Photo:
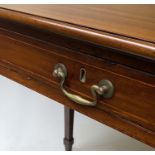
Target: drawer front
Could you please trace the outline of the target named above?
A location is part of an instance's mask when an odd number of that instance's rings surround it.
[[[54,46],[49,50],[42,49],[33,45],[15,40],[4,36],[0,36],[0,60],[14,65],[18,68],[22,69],[29,73],[32,76],[36,76],[41,78],[42,80],[54,85],[60,90],[59,82],[60,84],[60,80],[52,76],[52,74],[54,67],[57,63],[61,63],[65,65],[68,73],[65,84],[65,89],[69,92],[76,94],[91,101],[93,100],[92,95],[90,91],[90,87],[94,84],[98,84],[99,81],[106,79],[110,80],[113,84],[115,88],[114,96],[110,99],[106,99],[98,96],[98,102],[96,106],[91,108],[98,108],[111,114],[121,117],[146,128],[152,131],[155,131],[155,92],[154,77],[149,77],[149,75],[144,75],[140,72],[138,76],[142,79],[149,78],[150,83],[127,76],[131,71],[131,73],[136,71],[128,68],[124,68],[125,72],[121,74],[111,69],[115,68],[116,64],[109,64],[105,62],[95,58],[88,56],[84,58],[84,55],[77,54],[74,57],[73,54],[69,55],[70,51],[66,51],[67,55],[62,54],[64,53],[58,52],[66,49],[59,48]],[[86,70],[86,82],[82,83],[79,79],[80,75],[80,69],[83,68]],[[63,93],[60,94],[64,97]],[[121,69],[117,70],[120,72]],[[68,99],[69,103],[71,101]],[[77,104],[72,102],[71,102],[73,104]]]
[[[64,48],[52,45],[47,48],[43,47],[41,43],[36,46],[32,39],[24,42],[21,40],[15,39],[4,35],[0,35],[0,64],[18,72],[23,72],[27,74],[27,80],[31,80],[31,78],[37,79],[44,83],[48,84],[50,90],[52,87],[52,91],[48,94],[53,94],[52,99],[59,101],[65,101],[61,103],[73,107],[77,104],[71,101],[65,97],[60,88],[60,80],[52,75],[54,68],[56,64],[60,63],[64,64],[68,72],[65,83],[65,89],[69,92],[80,96],[88,100],[92,101],[93,99],[92,95],[90,91],[90,87],[95,84],[98,84],[99,81],[106,79],[110,80],[113,84],[115,88],[114,94],[112,98],[108,99],[98,96],[97,105],[93,107],[89,107],[80,105],[75,108],[83,110],[85,114],[90,115],[89,112],[93,114],[94,118],[99,117],[99,122],[102,115],[102,111],[105,116],[105,112],[109,116],[125,120],[131,124],[135,124],[135,125],[148,130],[154,134],[155,130],[155,81],[153,76],[140,72],[134,70],[130,68],[116,64],[104,61],[87,55],[75,53]],[[79,79],[80,79],[80,69],[83,68],[86,70],[86,82],[82,83]],[[136,132],[131,134],[128,134],[137,138],[139,136]],[[60,95],[59,99],[54,93],[58,92]],[[128,133],[131,132],[129,128],[129,131],[124,131]],[[116,127],[121,125],[114,124]],[[22,80],[18,82],[23,83]],[[146,137],[142,138],[146,140]],[[152,139],[147,141],[153,141]],[[142,139],[141,137],[138,139]]]

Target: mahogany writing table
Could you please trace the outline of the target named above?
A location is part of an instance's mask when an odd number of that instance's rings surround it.
[[[67,150],[71,150],[73,142],[73,128],[74,110],[78,111],[96,120],[122,132],[155,148],[155,5],[1,5],[0,12],[0,74],[18,82],[23,85],[55,100],[61,103],[65,106],[65,134],[64,143]]]

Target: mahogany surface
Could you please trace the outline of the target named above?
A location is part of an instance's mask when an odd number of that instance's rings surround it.
[[[155,56],[155,34],[154,29],[155,25],[154,16],[155,12],[154,5],[71,5],[73,6],[64,5],[0,5],[4,8],[0,8],[0,74],[18,82],[61,103],[71,109],[76,110],[98,121],[116,129],[149,145],[155,148]],[[67,67],[68,75],[65,86],[67,90],[83,97],[91,100],[90,86],[97,83],[103,79],[108,79],[112,81],[115,87],[115,95],[110,99],[106,99],[100,98],[95,108],[78,105],[72,102],[63,95],[59,87],[59,80],[52,76],[53,67],[58,63],[62,63]],[[87,78],[86,83],[79,82],[79,74],[80,68],[85,68],[87,72]],[[69,134],[68,127],[65,134]],[[66,118],[70,115],[68,111]],[[18,10],[17,11],[9,10],[10,9]]]
[[[155,5],[106,5],[102,4],[96,5],[51,5],[47,4],[49,5],[0,5],[3,7],[32,14],[48,18],[66,22],[86,27],[92,28],[97,30],[101,30],[109,32],[141,39],[155,43],[155,32],[152,32],[155,26]]]

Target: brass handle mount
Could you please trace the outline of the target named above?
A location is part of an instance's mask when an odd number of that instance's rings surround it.
[[[95,106],[97,103],[97,95],[99,95],[103,97],[104,98],[108,99],[112,97],[114,93],[114,87],[111,81],[107,80],[102,80],[97,84],[99,85],[92,85],[90,89],[93,97],[93,101],[90,101],[79,96],[74,94],[70,93],[64,88],[65,80],[67,77],[67,71],[66,67],[63,64],[59,63],[55,65],[53,73],[53,76],[59,78],[60,80],[60,88],[64,95],[74,102],[77,103],[81,105],[91,106]]]

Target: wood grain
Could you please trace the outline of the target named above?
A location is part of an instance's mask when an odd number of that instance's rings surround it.
[[[108,31],[114,33],[142,39],[150,41],[155,42],[155,32],[153,31],[155,27],[155,5],[100,5],[51,5],[47,4],[49,5],[0,5],[3,7],[32,14],[37,15],[48,18],[63,21],[70,23],[96,29],[99,30]]]
[[[112,99],[108,100],[100,98],[98,104],[92,109],[97,109],[106,113],[118,119],[123,119],[126,123],[130,123],[143,129],[152,134],[152,138],[154,137],[155,129],[155,116],[154,112],[155,102],[154,104],[155,98],[154,94],[155,90],[155,83],[154,76],[120,65],[107,63],[100,59],[94,58],[90,56],[80,53],[79,54],[65,48],[56,46],[52,44],[48,48],[48,50],[44,48],[45,42],[36,46],[34,43],[35,39],[30,38],[26,41],[18,40],[18,34],[10,36],[11,34],[7,36],[8,33],[4,33],[0,35],[0,48],[0,62],[2,67],[10,69],[5,71],[9,74],[11,70],[20,74],[27,74],[26,80],[31,81],[31,79],[36,79],[43,83],[47,84],[49,87],[53,87],[57,88],[60,94],[59,98],[64,98],[64,96],[61,92],[59,86],[59,80],[54,78],[52,74],[53,69],[56,63],[61,63],[65,64],[68,70],[68,75],[66,83],[66,89],[87,99],[92,100],[92,97],[90,91],[90,86],[97,83],[103,79],[107,79],[111,80],[114,84],[116,89],[115,94]],[[80,83],[79,78],[79,74],[80,68],[85,68],[87,71],[87,82],[84,84]],[[66,101],[70,106],[75,105],[70,100],[66,99]],[[47,96],[52,93],[55,93],[55,90],[50,90],[49,94],[46,94]],[[127,133],[132,136],[137,137],[134,133]],[[51,99],[57,100],[57,97],[54,95]],[[103,121],[100,115],[99,121]],[[153,145],[151,138],[149,142]],[[93,115],[98,115],[95,111]],[[80,107],[84,109],[88,107]],[[87,115],[89,109],[85,114]],[[38,90],[40,92],[40,86]],[[62,104],[66,104],[63,101]],[[118,68],[116,70],[113,68]]]
[[[129,12],[130,8],[127,4],[128,16],[123,18],[117,20],[120,16],[116,14],[113,15],[114,17],[110,22],[107,27],[104,28],[104,24],[100,23],[99,25],[105,30],[103,30],[98,27],[94,30],[93,25],[88,22],[89,27],[87,27],[81,23],[74,23],[69,17],[70,21],[57,19],[54,12],[64,12],[61,14],[75,14],[70,12],[68,13],[65,11],[67,6],[60,5],[60,10],[58,5],[45,5],[44,9],[41,7],[39,10],[39,6],[31,5],[25,6],[24,4],[23,8],[30,8],[27,11],[23,9],[23,11],[34,14],[27,14],[19,12],[8,10],[1,8],[0,11],[0,19],[12,20],[16,22],[25,24],[30,26],[48,31],[57,33],[61,34],[82,40],[94,43],[100,45],[108,46],[109,47],[118,49],[126,53],[131,53],[135,55],[138,55],[152,59],[155,59],[154,30],[154,10],[154,5],[143,6],[139,12],[149,12],[149,16],[139,15],[141,19],[138,18],[132,21],[129,21],[135,18],[135,12]],[[98,23],[98,21],[102,21],[106,23],[107,20],[100,19],[99,17],[106,14],[106,10],[104,13],[104,5],[98,6],[86,6],[86,9],[81,6],[74,6],[69,6],[69,8],[75,8],[79,9],[79,14],[78,14],[72,18],[78,21],[78,19],[83,22],[92,19],[91,23]],[[43,18],[39,16],[35,16],[35,14],[40,15],[36,13],[33,7],[38,8],[39,12],[44,12],[43,10],[46,10],[48,15],[51,16],[48,18]],[[121,24],[117,29],[118,32],[113,31],[112,27],[117,27],[117,23]],[[140,22],[136,25],[136,24],[132,26],[129,24],[134,23],[134,21]],[[95,8],[99,11],[92,11],[88,8]],[[59,10],[53,12],[50,10],[54,10],[55,7]],[[80,12],[84,13],[80,17]],[[121,31],[126,31],[126,33],[121,33]],[[55,18],[54,20],[52,17],[52,13]],[[107,18],[110,19],[107,13]],[[122,22],[127,19],[127,22]],[[138,5],[136,9],[140,8]],[[146,21],[142,23],[139,21]],[[111,31],[107,29],[110,27]],[[84,16],[86,12],[87,16]],[[117,10],[119,7],[116,6]],[[49,17],[47,16],[44,15],[44,17]],[[149,20],[151,16],[151,21]],[[141,17],[145,17],[144,19]]]
[[[37,78],[32,77],[30,74],[28,74],[24,71],[18,69],[18,71],[14,68],[12,68],[1,63],[0,68],[0,73],[4,76],[9,78],[17,82],[46,96],[52,99],[54,98],[57,102],[62,103],[71,108],[90,117],[115,129],[119,130],[119,131],[128,135],[145,143],[153,147],[155,147],[155,133],[151,132],[148,130],[131,122],[119,117],[117,117],[108,113],[107,112],[96,108],[84,107],[77,104],[73,104],[64,97],[62,95],[60,91],[57,86],[54,85],[52,86],[48,84],[43,82]]]
[[[71,109],[76,110],[98,121],[114,128],[151,146],[155,147],[155,81],[155,57],[154,26],[154,5],[135,5],[131,7],[131,5],[68,5],[21,5],[20,9],[18,5],[4,6],[2,7],[10,8],[19,11],[13,11],[8,9],[0,8],[0,74],[18,82],[28,87],[61,103]],[[93,100],[90,91],[91,84],[96,84],[103,79],[109,79],[115,85],[115,93],[112,99],[108,99],[98,98],[98,103],[96,107],[89,107],[78,105],[72,102],[64,96],[59,87],[59,80],[52,76],[52,72],[56,63],[63,63],[67,68],[68,74],[65,86],[67,90],[90,100]],[[85,68],[87,72],[87,80],[84,84],[79,81],[79,72],[81,68]],[[24,13],[18,12],[23,11]]]

